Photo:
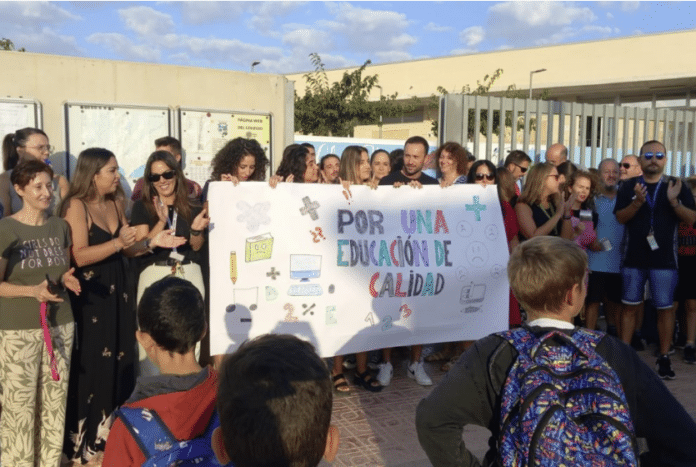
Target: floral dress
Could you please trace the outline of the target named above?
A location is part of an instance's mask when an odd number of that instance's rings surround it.
[[[127,275],[127,259],[120,253],[115,253],[100,262],[80,268],[75,275],[81,282],[82,291],[79,297],[73,297],[72,304],[77,326],[77,337],[73,354],[67,407],[65,453],[69,459],[81,460],[84,464],[105,448],[106,439],[112,422],[111,417],[112,411],[127,400],[135,387],[135,303],[132,284]],[[94,224],[90,217],[89,246],[113,241],[121,227],[120,221],[115,235]]]

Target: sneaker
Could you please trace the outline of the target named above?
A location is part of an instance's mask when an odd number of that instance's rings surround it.
[[[393,367],[390,362],[386,362],[379,365],[379,371],[377,377],[377,381],[384,387],[389,385],[391,381],[393,374]]]
[[[645,349],[645,342],[642,338],[638,333],[634,333],[632,338],[631,341],[631,346],[637,351],[644,351]]]
[[[370,369],[374,370],[378,370],[380,367],[381,358],[379,354],[375,352],[370,355],[369,358],[367,365]]]
[[[356,366],[356,360],[354,355],[353,355],[348,357],[348,356],[344,358],[343,364],[342,364],[344,369],[351,370],[355,368]]]
[[[409,378],[415,379],[418,384],[424,386],[429,386],[433,384],[432,381],[426,373],[423,366],[422,362],[414,362],[409,365],[407,373]]]
[[[657,371],[660,378],[664,379],[668,379],[670,380],[675,378],[675,374],[673,370],[672,371],[671,361],[668,355],[663,355],[658,358],[656,363],[657,367]]]
[[[696,364],[696,350],[693,345],[687,345],[684,347],[683,354],[683,358],[685,363],[692,364]]]

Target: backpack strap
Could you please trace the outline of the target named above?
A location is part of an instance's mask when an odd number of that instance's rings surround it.
[[[115,411],[126,427],[144,455],[147,460],[157,454],[175,447],[177,441],[169,429],[156,412],[145,408],[121,407]]]

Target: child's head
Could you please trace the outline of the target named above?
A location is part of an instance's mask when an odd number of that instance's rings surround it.
[[[541,236],[533,238],[521,243],[510,256],[507,269],[510,286],[515,296],[528,312],[530,319],[536,319],[543,315],[555,315],[561,310],[568,294],[577,285],[583,290],[587,269],[587,255],[576,243],[557,237]]]
[[[217,406],[220,418],[220,427],[213,436],[213,447],[220,460],[230,462],[237,467],[281,466],[296,467],[315,467],[325,454],[330,461],[337,446],[337,432],[330,424],[332,405],[332,389],[328,368],[314,350],[312,345],[291,335],[278,335],[268,334],[243,343],[235,353],[226,358],[221,367]]]
[[[140,333],[147,333],[159,347],[169,352],[183,354],[193,350],[196,344],[203,336],[206,330],[206,326],[204,302],[200,292],[188,281],[172,276],[168,276],[154,283],[145,289],[138,306],[137,316]]]

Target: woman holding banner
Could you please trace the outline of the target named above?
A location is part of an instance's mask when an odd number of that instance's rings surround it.
[[[348,190],[350,185],[360,185],[367,184],[370,180],[371,168],[369,156],[367,150],[360,146],[348,146],[343,150],[339,171],[339,179],[344,188]],[[370,375],[367,364],[368,356],[368,352],[360,352],[356,354],[356,373],[354,379],[354,384],[358,385],[371,392],[377,392],[382,390],[382,385],[374,378]],[[350,392],[350,388],[346,379],[343,373],[343,366],[344,356],[333,356],[332,380],[336,391],[343,394]]]
[[[455,184],[460,184],[467,183],[467,177],[469,161],[468,155],[468,151],[459,144],[455,142],[447,142],[438,148],[435,153],[435,163],[438,173],[438,180],[443,188]]]
[[[11,183],[22,204],[18,212],[0,221],[0,349],[0,375],[2,383],[2,404],[4,413],[0,421],[0,432],[2,440],[2,460],[5,465],[59,465],[62,449],[71,352],[73,344],[74,322],[67,290],[80,294],[80,283],[72,274],[74,270],[70,268],[70,240],[68,224],[62,218],[46,215],[53,198],[53,172],[48,165],[35,159],[26,159],[17,164],[11,174]]]

